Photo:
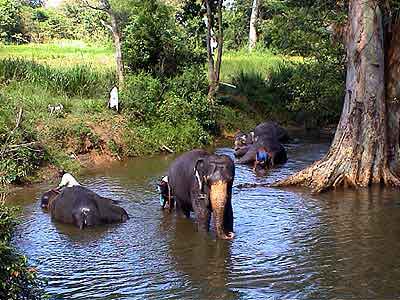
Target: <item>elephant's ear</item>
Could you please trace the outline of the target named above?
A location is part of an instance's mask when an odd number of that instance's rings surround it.
[[[206,173],[205,166],[205,162],[203,158],[200,158],[196,161],[194,169],[194,174],[198,183],[200,190],[202,190],[203,186],[203,179]]]

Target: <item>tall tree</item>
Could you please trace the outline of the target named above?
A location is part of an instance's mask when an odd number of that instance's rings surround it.
[[[249,38],[249,51],[251,51],[255,48],[257,41],[257,32],[256,27],[258,19],[259,11],[259,0],[253,0],[251,15],[250,19]]]
[[[301,185],[311,187],[316,193],[341,185],[359,187],[365,187],[371,184],[382,183],[389,185],[400,185],[399,174],[399,131],[400,111],[399,107],[400,91],[400,32],[399,19],[393,12],[393,7],[389,6],[395,2],[374,0],[350,0],[348,8],[348,21],[344,34],[347,58],[346,96],[340,121],[333,141],[329,151],[322,160],[316,162],[309,167],[273,185],[276,186]]]
[[[223,0],[205,0],[207,20],[207,34],[206,41],[207,47],[208,67],[209,87],[209,91],[208,96],[210,100],[213,99],[218,89],[220,77],[220,71],[222,59],[223,39],[222,9]],[[214,53],[212,45],[213,37],[217,45],[217,52],[216,59],[214,59]],[[213,28],[215,28],[217,33],[213,36]]]
[[[110,24],[103,22],[103,25],[107,27],[111,31],[113,38],[115,50],[116,68],[116,72],[120,88],[122,88],[124,80],[124,68],[122,56],[122,49],[121,36],[117,16],[110,4],[108,0],[101,0],[96,4],[91,3],[87,0],[83,0],[85,5],[90,8],[106,12],[110,19]]]

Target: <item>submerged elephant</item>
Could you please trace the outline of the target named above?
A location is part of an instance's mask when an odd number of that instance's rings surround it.
[[[203,150],[193,150],[182,155],[175,160],[168,170],[168,180],[178,213],[183,213],[186,217],[190,217],[190,212],[193,211],[195,215],[195,219],[199,230],[204,231],[209,231],[210,218],[212,213],[215,221],[216,233],[219,238],[226,239],[232,239],[234,235],[233,232],[233,213],[231,201],[232,188],[235,172],[234,164],[231,158],[225,155],[218,155],[210,154]]]
[[[254,150],[251,153],[252,158],[255,155],[254,148],[257,148],[263,145],[253,146],[260,140],[267,140],[267,144],[276,144],[289,141],[289,136],[286,130],[280,126],[275,122],[269,121],[260,124],[256,126],[254,130],[247,134],[242,132],[235,135],[234,148],[235,152],[235,156],[239,158],[245,156],[249,150]],[[244,160],[247,161],[248,157]],[[270,142],[274,140],[274,143]]]
[[[255,139],[262,136],[274,139],[276,138],[279,142],[284,143],[289,141],[289,135],[287,131],[276,122],[271,121],[267,121],[260,124],[255,127],[254,132]]]
[[[285,149],[281,143],[277,139],[271,138],[267,136],[261,136],[257,138],[255,143],[251,145],[245,155],[244,155],[239,159],[238,163],[243,164],[252,164],[256,160],[257,150],[262,147],[267,151],[269,158],[269,166],[273,167],[279,164],[286,163],[287,159],[287,154]]]
[[[41,207],[49,210],[50,213],[53,220],[63,223],[75,225],[81,229],[88,227],[97,225],[124,222],[129,219],[127,212],[122,208],[116,205],[116,202],[110,199],[102,197],[86,188],[81,186],[65,187],[61,192],[51,190],[43,194],[41,198]]]

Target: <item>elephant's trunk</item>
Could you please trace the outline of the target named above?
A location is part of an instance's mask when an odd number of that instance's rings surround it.
[[[226,205],[228,193],[227,194],[228,183],[221,181],[217,181],[211,185],[210,193],[210,197],[211,205],[215,221],[216,232],[218,237],[224,239],[229,239],[233,238],[233,233],[229,231],[228,236],[225,232],[223,227],[225,206]]]

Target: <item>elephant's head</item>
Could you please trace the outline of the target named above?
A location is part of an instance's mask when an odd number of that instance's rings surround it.
[[[59,192],[53,189],[50,190],[44,193],[41,197],[41,207],[44,209],[49,209],[51,205],[51,204],[54,200],[59,194]]]
[[[251,132],[247,134],[242,132],[240,132],[235,135],[234,148],[235,150],[239,150],[240,148],[245,147],[253,143],[254,141],[254,132]]]
[[[198,159],[195,166],[195,176],[200,188],[200,192],[205,199],[209,209],[211,209],[214,217],[217,236],[223,239],[232,239],[234,235],[231,228],[224,228],[224,224],[229,223],[229,218],[233,219],[231,207],[231,199],[232,185],[234,178],[234,164],[231,158],[225,155],[211,155],[209,156]]]

